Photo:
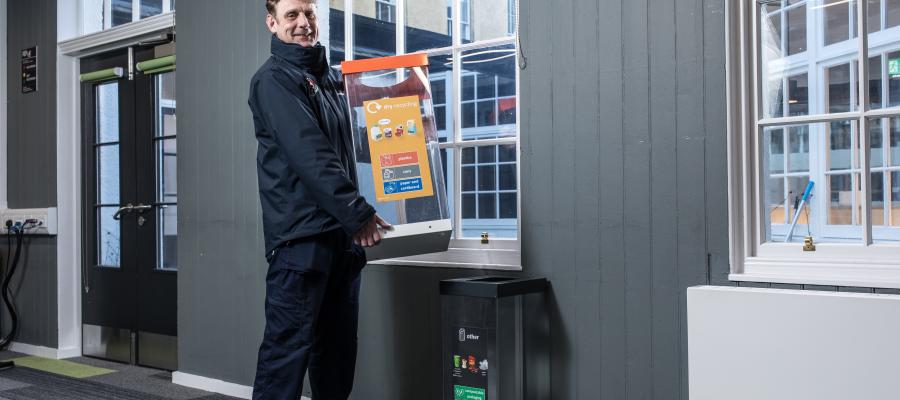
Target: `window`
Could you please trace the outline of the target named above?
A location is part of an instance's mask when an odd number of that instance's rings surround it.
[[[518,86],[518,70],[516,63],[515,0],[435,0],[377,1],[378,5],[388,3],[404,14],[403,27],[385,23],[379,10],[368,12],[353,4],[362,0],[332,2],[331,15],[341,15],[345,20],[329,22],[342,26],[353,23],[355,43],[333,42],[329,44],[332,54],[339,53],[347,46],[356,49],[352,58],[393,55],[398,53],[427,52],[430,62],[429,71],[436,126],[438,130],[454,234],[451,247],[461,251],[444,253],[441,259],[425,257],[442,265],[448,263],[498,266],[502,268],[519,268],[518,247],[519,228]],[[472,248],[489,250],[461,255],[462,249]],[[489,244],[481,245],[482,232],[488,234]],[[352,17],[341,12],[344,6],[354,10]],[[512,24],[512,28],[501,22],[506,20]],[[424,264],[420,259],[410,264]]]
[[[83,19],[82,34],[89,34],[118,26],[175,10],[175,0],[82,0]]]
[[[515,0],[507,0],[507,33],[511,35],[515,33],[516,27],[516,4]]]
[[[733,67],[729,75],[732,145],[729,158],[732,166],[732,279],[757,281],[900,288],[900,129],[900,26],[891,23],[891,16],[900,12],[900,2],[893,0],[780,0],[752,2],[738,5],[729,12],[729,24],[741,25],[728,41],[738,44],[729,55],[729,65],[740,65],[739,57],[755,61],[741,67],[749,73],[743,81]],[[755,13],[755,28],[737,18],[740,13]],[[759,47],[739,48],[742,36]],[[857,23],[857,15],[867,15],[862,23]],[[891,64],[895,58],[898,65],[894,74]]]
[[[375,0],[376,8],[376,19],[378,20],[392,23],[395,22],[395,0]]]

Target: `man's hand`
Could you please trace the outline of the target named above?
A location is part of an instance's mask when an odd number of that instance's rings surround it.
[[[365,247],[371,247],[379,244],[382,238],[381,233],[378,228],[382,228],[386,230],[390,230],[394,227],[385,221],[376,214],[369,220],[365,223],[353,237],[353,240],[355,244]]]

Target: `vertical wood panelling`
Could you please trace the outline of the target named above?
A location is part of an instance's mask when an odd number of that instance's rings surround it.
[[[7,124],[8,140],[8,154],[0,156],[0,162],[5,162],[8,181],[8,204],[10,208],[39,208],[56,206],[56,1],[40,0],[31,2],[7,1],[8,20],[0,29],[7,29],[7,75],[0,79],[7,79],[8,97],[8,120],[0,122]],[[57,266],[55,237],[37,237],[26,239],[19,265],[11,285],[19,316],[19,334],[15,341],[48,347],[57,347]],[[20,50],[35,46],[38,50],[38,91],[26,95],[21,92],[21,61]],[[10,251],[5,238],[0,237],[0,255],[6,261]],[[0,312],[3,316],[3,333],[9,330],[8,313],[3,307]]]

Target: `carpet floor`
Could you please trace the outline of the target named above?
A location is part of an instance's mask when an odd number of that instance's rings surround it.
[[[14,360],[18,365],[14,368],[0,372],[0,400],[191,400],[232,400],[236,398],[171,384],[171,372],[89,358],[81,357],[64,360],[49,360],[5,351],[0,353],[0,360]]]

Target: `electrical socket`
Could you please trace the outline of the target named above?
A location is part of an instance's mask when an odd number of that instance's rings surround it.
[[[57,235],[57,207],[50,208],[28,209],[4,209],[0,210],[0,234],[10,234],[5,228],[6,221],[12,221],[14,226],[17,224],[22,225],[29,220],[37,220],[38,222],[36,226],[32,228],[26,229],[25,234],[42,235]]]

